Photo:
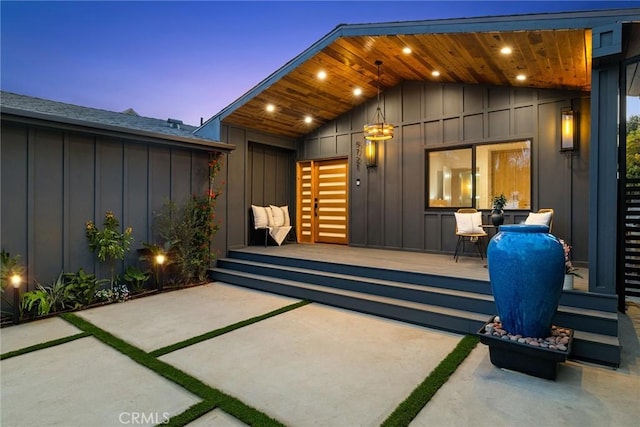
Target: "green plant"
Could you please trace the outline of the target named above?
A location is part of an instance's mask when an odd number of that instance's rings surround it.
[[[144,286],[150,277],[149,273],[143,271],[135,266],[128,266],[125,271],[123,277],[126,283],[128,283],[131,287],[132,293],[139,293],[144,290]]]
[[[120,225],[119,222],[115,217],[112,211],[106,211],[103,223],[103,229],[100,231],[92,221],[86,222],[85,231],[89,244],[89,249],[96,254],[97,258],[102,262],[109,262],[111,277],[111,282],[113,287],[115,276],[115,260],[124,260],[125,254],[129,251],[130,246],[133,241],[132,232],[132,228],[128,227],[122,234],[119,230]]]
[[[64,276],[65,282],[70,296],[75,304],[75,308],[89,305],[95,302],[95,294],[100,285],[109,281],[108,279],[98,280],[94,274],[87,273],[82,268],[76,273],[65,273]]]
[[[22,296],[20,310],[20,317],[26,314],[37,316],[41,316],[49,314],[51,307],[50,299],[48,294],[44,288],[40,287],[32,291],[25,292]]]
[[[22,314],[42,316],[54,312],[60,311],[71,308],[76,308],[75,303],[75,298],[72,291],[65,282],[65,277],[62,271],[53,283],[46,287],[39,283],[36,284],[36,290],[25,292],[22,296],[20,309]]]
[[[221,193],[219,188],[215,188],[215,178],[221,167],[219,156],[215,156],[210,159],[209,166],[209,188],[205,195],[192,195],[181,208],[173,201],[167,201],[160,212],[154,217],[154,226],[165,247],[169,245],[170,249],[166,251],[172,263],[165,280],[182,284],[205,280],[207,270],[213,258],[213,254],[211,250],[211,241],[221,226],[215,216],[215,209],[216,201]]]
[[[502,192],[499,196],[495,196],[494,195],[492,204],[493,206],[493,210],[499,212],[503,211],[504,207],[507,203],[507,199],[503,193]]]

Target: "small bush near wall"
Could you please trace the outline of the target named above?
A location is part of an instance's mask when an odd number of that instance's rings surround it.
[[[211,247],[212,240],[220,227],[215,215],[216,202],[221,193],[220,189],[215,186],[215,178],[221,167],[220,156],[215,154],[209,162],[209,189],[205,195],[193,195],[180,206],[172,201],[166,201],[159,213],[155,216],[154,223],[155,232],[162,242],[158,244],[144,244],[147,251],[146,259],[164,252],[167,257],[163,280],[169,284],[176,285],[181,285],[206,281],[206,273],[214,256]]]

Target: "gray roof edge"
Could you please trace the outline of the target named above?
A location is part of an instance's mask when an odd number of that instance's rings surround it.
[[[346,26],[343,30],[343,36],[403,34],[424,33],[452,33],[467,32],[531,30],[589,28],[599,25],[605,25],[616,21],[640,21],[640,8],[627,8],[625,9],[613,9],[567,12],[558,12],[527,14],[488,16],[465,18],[454,18],[431,20],[424,20],[363,24],[353,24]]]
[[[371,35],[408,34],[425,33],[439,33],[446,32],[453,33],[491,31],[541,30],[550,29],[589,28],[610,23],[614,20],[635,20],[640,21],[640,8],[629,8],[570,12],[546,13],[490,16],[470,18],[458,18],[362,24],[341,24],[252,88],[236,100],[194,130],[193,134],[208,134],[207,128],[215,120],[219,122],[249,101],[254,98],[299,65],[340,37]]]
[[[120,134],[126,134],[149,138],[157,140],[162,140],[204,148],[213,149],[220,151],[229,152],[235,150],[235,145],[204,139],[165,134],[161,133],[130,128],[94,122],[45,113],[38,112],[0,105],[0,111],[2,114],[2,119],[6,120],[5,115],[10,115],[32,119],[41,120],[80,127],[100,130]]]

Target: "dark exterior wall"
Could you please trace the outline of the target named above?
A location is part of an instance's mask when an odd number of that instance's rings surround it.
[[[251,204],[262,205],[288,205],[290,209],[290,217],[295,220],[295,159],[296,141],[226,125],[222,125],[221,140],[237,146],[234,152],[229,155],[228,164],[228,188],[229,192],[227,210],[228,225],[226,239],[227,247],[232,249],[247,246],[249,238],[249,211]]]
[[[102,278],[109,277],[108,267],[101,265],[89,250],[85,235],[85,223],[92,219],[101,229],[105,211],[112,210],[123,228],[131,226],[135,240],[125,262],[117,266],[117,273],[122,273],[123,266],[136,263],[138,256],[135,249],[141,248],[143,242],[156,242],[152,226],[154,215],[168,199],[180,204],[193,194],[200,194],[208,190],[208,170],[209,152],[164,146],[132,139],[97,135],[90,132],[73,131],[45,125],[32,125],[3,121],[0,140],[2,185],[1,190],[1,213],[0,246],[13,255],[20,255],[22,264],[26,266],[28,289],[32,289],[35,281],[45,284],[52,282],[61,271],[74,272],[81,268]],[[214,248],[222,252],[226,251],[223,228],[214,239]],[[226,208],[225,191],[218,201],[218,217],[224,221]],[[227,172],[223,169],[222,180]]]
[[[305,138],[298,153],[298,160],[316,159],[348,155],[350,159],[350,245],[421,251],[453,252],[455,248],[455,209],[425,209],[425,167],[426,149],[451,148],[472,144],[527,139],[532,140],[532,210],[550,206],[555,209],[553,234],[574,244],[574,261],[586,263],[588,256],[587,234],[589,170],[589,97],[584,93],[509,87],[493,87],[415,82],[405,82],[383,94],[385,118],[396,126],[394,139],[379,144],[378,167],[367,169],[362,158],[358,162],[358,143],[363,144],[362,127],[375,113],[375,102],[369,102],[332,121]],[[573,107],[579,114],[579,150],[569,155],[559,152],[560,116],[562,107]],[[506,223],[522,222],[529,211],[506,211]],[[362,183],[359,187],[354,186],[357,179]],[[484,211],[487,224],[489,211]]]

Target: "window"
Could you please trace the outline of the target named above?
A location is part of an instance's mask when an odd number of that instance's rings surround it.
[[[472,157],[472,148],[461,149],[440,151],[432,151],[428,153],[428,171],[429,207],[454,207],[472,206],[472,181],[471,177]]]
[[[475,207],[479,209],[491,209],[493,197],[503,193],[507,199],[506,209],[531,209],[531,171],[530,140],[492,144],[478,145],[467,148],[433,151],[427,153],[427,178],[428,200],[427,207]]]

